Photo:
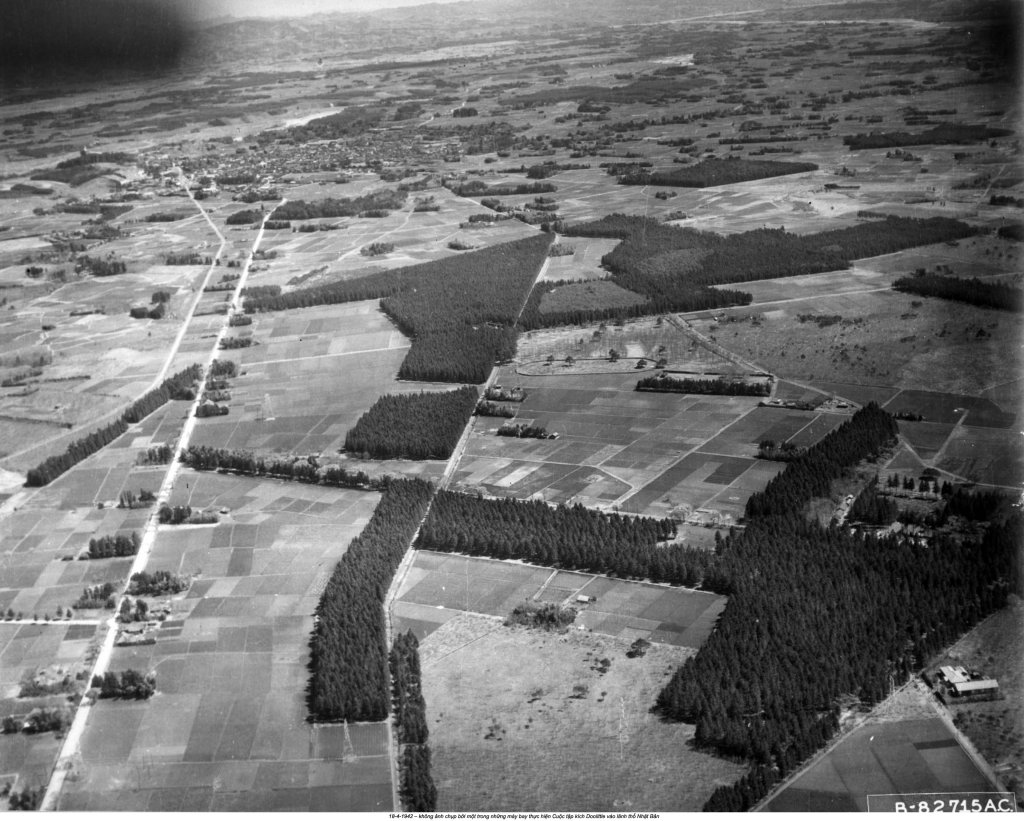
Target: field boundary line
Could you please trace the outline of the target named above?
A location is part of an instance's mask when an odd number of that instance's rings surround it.
[[[251,361],[246,361],[246,367],[248,368],[260,365],[307,361],[313,360],[357,355],[396,350],[405,350],[411,347],[411,341],[408,345],[402,346],[392,346],[377,348],[343,352],[311,355],[303,357],[299,357]]]

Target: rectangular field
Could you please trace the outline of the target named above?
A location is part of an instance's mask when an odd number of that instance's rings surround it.
[[[995,789],[963,749],[941,719],[935,717],[905,720],[889,723],[870,723],[855,730],[771,800],[765,809],[775,812],[819,812],[868,811],[868,795],[904,794],[912,801],[915,793],[943,793],[989,792]]]
[[[502,617],[509,615],[516,606],[527,599],[575,606],[579,611],[576,625],[599,634],[631,639],[644,638],[654,642],[697,648],[706,640],[725,604],[724,597],[699,591],[614,579],[583,573],[559,571],[512,562],[419,550],[399,590],[395,607],[397,630],[410,629],[424,637],[453,617],[453,611],[470,612]],[[593,600],[588,603],[579,603],[576,597],[582,595]]]

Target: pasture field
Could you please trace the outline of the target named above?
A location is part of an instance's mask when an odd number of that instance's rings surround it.
[[[717,323],[701,316],[690,321],[694,328],[730,350],[772,372],[820,386],[834,385],[835,380],[870,388],[896,388],[954,393],[974,396],[1008,379],[1007,351],[1016,362],[1017,343],[1024,328],[1019,315],[936,299],[919,298],[886,290],[843,293],[843,284],[823,286],[820,293],[805,297],[797,283],[784,279],[748,285],[774,287],[773,304],[726,310],[727,320]],[[1010,382],[999,395],[1006,413],[1015,412],[1020,403],[1019,382]],[[822,274],[824,283],[837,280],[839,274]],[[829,324],[829,317],[842,318]]]
[[[93,709],[83,738],[80,764],[61,797],[61,810],[129,809],[250,810],[388,810],[393,805],[386,725],[316,726],[307,723],[304,697],[312,614],[326,580],[351,539],[362,530],[379,498],[379,494],[213,475],[184,475],[171,504],[189,503],[196,507],[227,505],[232,513],[215,526],[161,528],[146,570],[165,570],[194,577],[190,589],[170,600],[171,616],[152,631],[156,643],[115,648],[111,670],[135,669],[155,673],[158,693],[145,703],[102,702]]]
[[[574,253],[549,258],[547,266],[542,273],[539,281],[578,280],[586,281],[606,278],[611,274],[601,267],[601,258],[611,252],[620,242],[616,239],[580,237],[567,237],[560,240],[558,247],[562,246],[574,249]]]
[[[610,350],[615,349],[621,356],[633,359],[644,358],[651,364],[662,358],[667,359],[667,369],[693,372],[736,373],[741,371],[732,361],[715,352],[683,332],[662,317],[650,317],[617,323],[530,331],[520,335],[517,348],[517,361],[521,367],[554,356],[556,372],[574,373],[585,365],[591,371],[590,363],[581,362],[576,368],[565,366],[564,361],[568,355],[577,360],[607,359]]]
[[[656,695],[671,673],[692,651],[681,647],[653,644],[642,658],[625,658],[630,641],[589,633],[550,634],[521,628],[504,628],[496,619],[462,614],[428,635],[420,647],[434,777],[440,811],[587,811],[698,810],[717,784],[730,782],[741,774],[742,766],[696,751],[690,745],[694,730],[690,725],[664,723],[649,712]]]
[[[561,571],[519,563],[419,550],[397,593],[394,614],[397,631],[412,629],[422,639],[462,612],[504,617],[525,600],[571,605],[579,610],[575,628],[631,641],[641,638],[658,643],[697,648],[706,640],[725,604],[724,597],[705,592],[616,579],[584,573]],[[582,605],[575,601],[580,594],[595,600]]]
[[[935,466],[972,482],[999,485],[1019,489],[1024,470],[1024,445],[1018,431],[987,428],[973,428],[962,425],[957,427],[935,459]]]
[[[623,288],[610,281],[597,280],[569,284],[554,288],[545,293],[540,302],[539,310],[541,314],[578,309],[598,309],[628,307],[646,302],[646,298]]]
[[[768,438],[781,442],[792,438],[803,447],[815,443],[846,418],[842,415],[757,407],[758,398],[635,392],[637,372],[582,375],[559,373],[557,367],[551,377],[531,377],[501,369],[500,384],[522,386],[528,395],[517,407],[516,422],[540,425],[559,436],[554,440],[519,439],[494,435],[504,419],[474,417],[472,432],[452,479],[453,489],[482,490],[489,495],[535,498],[659,516],[675,515],[683,519],[700,507],[719,511],[724,522],[740,518],[747,498],[783,468],[783,464],[755,459],[758,442]]]
[[[960,745],[943,720],[934,716],[929,718],[916,718],[886,722],[871,721],[855,730],[769,801],[765,809],[771,812],[815,812],[868,811],[868,795],[902,795],[911,803],[920,793],[981,793],[994,791],[994,787]]]

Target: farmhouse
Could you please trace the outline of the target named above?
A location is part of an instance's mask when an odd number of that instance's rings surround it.
[[[954,698],[971,699],[985,699],[994,698],[998,695],[999,687],[997,680],[980,677],[977,673],[971,674],[962,666],[942,666],[939,670],[939,682],[943,685],[947,695]]]

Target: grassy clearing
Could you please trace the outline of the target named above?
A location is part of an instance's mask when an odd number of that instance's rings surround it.
[[[743,768],[688,748],[694,729],[688,725],[663,723],[649,713],[655,695],[669,675],[690,651],[654,644],[642,659],[625,658],[630,641],[577,633],[551,634],[520,628],[497,628],[494,618],[462,616],[437,629],[420,645],[439,810],[460,811],[585,811],[698,810],[717,784],[734,781]]]
[[[627,290],[609,281],[597,280],[584,283],[576,283],[558,287],[548,292],[541,298],[540,313],[555,313],[565,311],[626,307],[647,302],[646,297]]]
[[[1014,350],[1024,326],[1024,320],[1000,312],[960,304],[951,309],[949,303],[885,291],[841,295],[731,312],[728,321],[694,320],[693,326],[726,348],[774,372],[799,380],[831,380],[840,377],[845,382],[876,386],[892,386],[975,395],[988,386],[1006,380],[1014,369],[1008,366],[1006,351]],[[796,289],[788,294],[795,298],[803,295]],[[829,325],[829,318],[840,318]]]

